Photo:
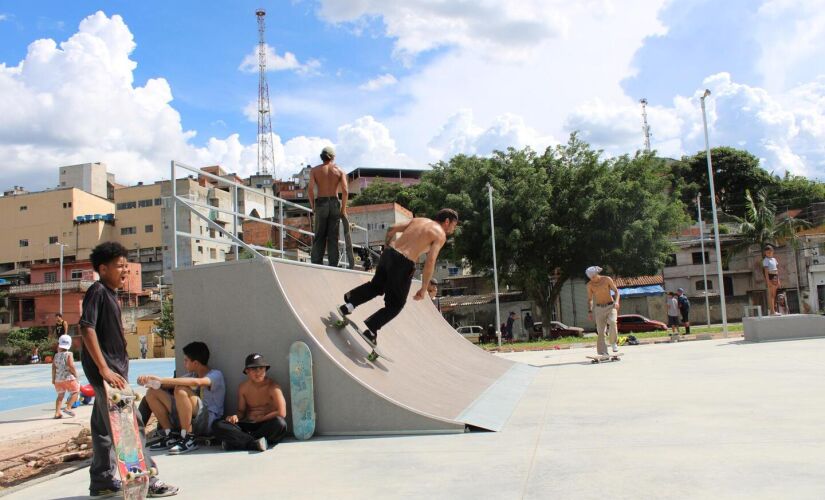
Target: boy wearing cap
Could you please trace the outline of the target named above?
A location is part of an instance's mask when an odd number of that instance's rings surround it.
[[[185,373],[183,377],[173,378],[163,378],[152,375],[143,375],[137,378],[138,384],[149,387],[145,397],[162,430],[162,438],[149,448],[153,450],[169,449],[170,454],[182,454],[197,449],[196,435],[209,436],[212,424],[224,415],[225,384],[222,372],[207,365],[210,355],[208,347],[202,342],[192,342],[183,348]],[[172,429],[180,429],[180,437],[172,435]]]
[[[678,307],[682,317],[683,326],[685,327],[685,335],[690,335],[690,323],[689,319],[690,307],[690,302],[685,293],[685,290],[682,288],[677,288],[677,299]]]
[[[334,147],[326,146],[321,153],[322,164],[314,167],[311,170],[308,188],[308,194],[310,206],[314,213],[314,237],[311,252],[311,262],[315,264],[322,264],[325,248],[327,252],[328,264],[333,267],[338,267],[339,253],[338,245],[340,220],[347,217],[348,186],[346,174],[334,163],[335,155]],[[342,199],[339,203],[338,194],[339,188],[342,193]],[[317,186],[317,197],[315,191]]]
[[[80,387],[77,377],[77,372],[74,364],[72,352],[70,350],[72,342],[71,337],[67,334],[62,334],[58,341],[58,352],[54,355],[52,365],[52,382],[57,393],[54,418],[58,419],[62,418],[60,407],[63,401],[65,392],[69,392],[70,396],[66,404],[66,408],[62,411],[71,417],[75,416],[72,408],[79,396]]]
[[[596,266],[590,266],[585,272],[589,280],[587,285],[589,314],[590,320],[595,320],[597,333],[597,355],[608,355],[608,349],[605,337],[609,333],[609,339],[613,353],[618,351],[618,341],[617,318],[620,305],[620,295],[617,287],[610,277],[599,275],[603,268]]]
[[[270,367],[260,353],[252,353],[246,357],[244,372],[248,379],[240,384],[238,394],[238,413],[214,423],[213,430],[215,437],[222,440],[223,450],[252,450],[265,451],[269,446],[277,444],[287,432],[286,413],[286,403],[280,386],[265,375]]]

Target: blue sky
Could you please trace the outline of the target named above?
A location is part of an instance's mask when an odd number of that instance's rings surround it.
[[[402,3],[373,0],[299,0],[275,2],[159,1],[0,2],[0,143],[0,185],[19,184],[33,190],[55,185],[58,165],[104,160],[123,183],[162,178],[172,157],[196,165],[220,164],[243,175],[255,171],[255,104],[258,75],[241,67],[257,43],[255,8],[267,9],[267,43],[271,47],[269,80],[276,145],[275,175],[287,176],[305,162],[315,162],[322,146],[334,144],[343,167],[375,166],[422,167],[457,153],[482,154],[510,146],[540,149],[563,141],[573,129],[609,155],[631,153],[643,145],[638,98],[648,98],[654,149],[674,158],[703,148],[698,96],[708,86],[714,93],[709,105],[712,143],[751,149],[769,170],[825,178],[825,0],[584,0],[576,3],[559,0],[487,1],[409,0]]]

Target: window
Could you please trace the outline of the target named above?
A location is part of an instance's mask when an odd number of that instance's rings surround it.
[[[677,265],[676,254],[669,254],[666,259],[665,262],[665,267],[674,267]]]
[[[706,280],[708,281],[704,282],[701,280],[697,281],[696,280],[695,287],[698,292],[699,291],[712,290],[713,288],[713,284],[712,280]]]
[[[138,203],[138,207],[142,208],[149,207],[153,206],[153,200],[151,199],[146,199],[144,200],[139,200]]]
[[[724,290],[725,296],[733,296],[734,294],[733,279],[729,276],[724,276],[723,279]]]
[[[162,199],[160,198],[155,198],[154,201],[154,206],[160,206],[162,203]]]
[[[44,275],[44,279],[45,283],[53,283],[57,282],[57,273],[55,272],[46,272]]]
[[[147,233],[152,233],[153,231],[153,225],[151,224],[147,224],[149,225],[145,225],[144,230]]]
[[[19,210],[22,211],[27,211],[27,206],[23,205],[19,207]]]
[[[117,203],[116,208],[118,210],[120,210],[133,209],[137,207],[137,203],[135,201],[131,201],[129,202],[125,202]]]
[[[208,229],[209,233],[209,237],[211,238],[215,238],[215,230],[214,228],[210,228]]]
[[[701,252],[693,252],[692,255],[692,262],[695,266],[697,264],[701,265],[703,262],[703,253]],[[709,262],[708,251],[704,252],[704,262],[707,263]]]
[[[83,275],[83,271],[79,269],[75,269],[71,271],[71,280],[81,280]]]
[[[217,252],[215,248],[210,248],[209,250],[210,258],[212,259],[216,259],[217,257]]]
[[[19,240],[19,246],[22,247],[28,247],[29,245],[29,240],[27,239],[23,239]]]
[[[58,243],[58,237],[56,236],[50,236],[49,239],[49,244],[52,245]]]
[[[203,254],[203,246],[198,246],[197,249],[198,249],[198,253]]]
[[[136,227],[132,226],[133,227],[127,227],[121,228],[121,235],[131,235],[136,234]]]

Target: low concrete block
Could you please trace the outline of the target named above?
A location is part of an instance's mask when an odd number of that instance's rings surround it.
[[[755,342],[808,338],[825,337],[825,316],[808,314],[761,317],[743,317],[744,335],[744,340]]]

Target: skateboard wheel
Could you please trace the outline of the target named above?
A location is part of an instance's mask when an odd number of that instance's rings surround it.
[[[378,357],[378,355],[374,352],[373,352],[368,356],[368,360],[371,361],[375,361]]]
[[[121,401],[122,397],[120,393],[113,393],[111,396],[111,400],[115,403],[117,403]]]
[[[134,397],[134,401],[136,402],[140,402],[142,400],[143,396],[140,394],[136,393]]]
[[[132,481],[132,480],[136,479],[136,475],[134,472],[130,471],[126,473],[126,481]]]
[[[212,444],[212,443],[211,439],[205,439],[204,442],[205,446],[211,446]]]
[[[150,477],[154,477],[158,475],[158,471],[156,467],[151,467],[149,470],[149,475]]]

